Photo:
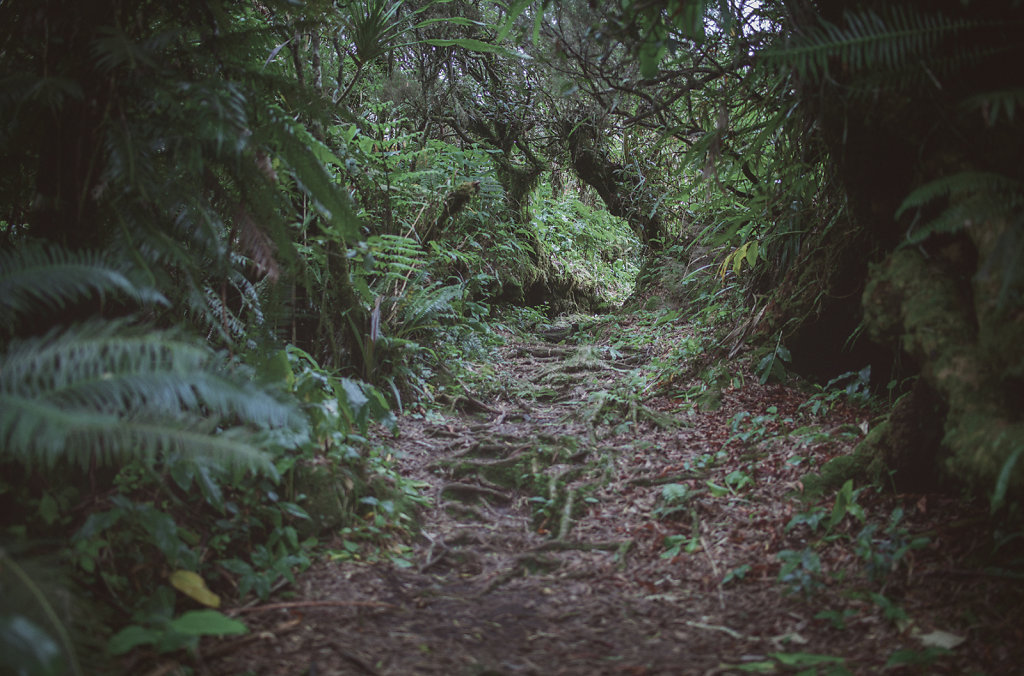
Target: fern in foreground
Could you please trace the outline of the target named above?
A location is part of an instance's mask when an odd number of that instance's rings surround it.
[[[0,251],[0,325],[12,331],[18,318],[38,311],[40,305],[50,309],[62,309],[94,294],[101,298],[116,293],[140,303],[167,305],[167,299],[154,289],[134,283],[126,267],[115,262],[108,256],[97,252],[83,251],[76,252],[39,243],[30,243],[8,251]]]
[[[219,464],[276,473],[264,449],[277,444],[300,441],[305,435],[305,422],[296,409],[250,381],[240,369],[225,369],[216,353],[173,332],[129,325],[123,322],[95,321],[49,332],[43,337],[13,341],[0,358],[0,452],[30,465],[41,464],[49,468],[64,460],[86,466],[92,461],[108,464],[175,453],[187,458],[209,458]]]

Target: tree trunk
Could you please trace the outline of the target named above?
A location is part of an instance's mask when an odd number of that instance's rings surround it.
[[[655,251],[661,249],[662,226],[653,197],[640,187],[644,183],[641,177],[633,175],[620,164],[613,161],[602,139],[600,130],[588,120],[574,122],[562,121],[561,126],[568,149],[570,164],[580,180],[594,188],[611,214],[624,219],[629,223],[644,245]]]

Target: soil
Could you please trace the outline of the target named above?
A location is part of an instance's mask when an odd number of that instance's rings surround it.
[[[858,485],[814,501],[804,497],[801,477],[833,457],[849,453],[871,425],[874,412],[790,386],[763,384],[734,364],[697,363],[670,369],[670,347],[686,339],[688,329],[665,326],[660,340],[631,348],[619,339],[637,328],[628,320],[557,328],[535,340],[511,339],[492,365],[483,365],[473,394],[456,399],[451,414],[409,414],[400,419],[400,434],[385,442],[394,448],[404,475],[418,480],[429,503],[419,512],[421,527],[405,566],[386,561],[325,560],[313,565],[281,599],[233,611],[253,629],[247,637],[204,646],[205,673],[278,675],[393,674],[488,675],[814,673],[1017,674],[1024,654],[1024,595],[1017,549],[1001,542],[983,507],[942,494],[897,494]]]

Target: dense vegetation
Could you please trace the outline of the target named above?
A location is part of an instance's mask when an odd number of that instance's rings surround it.
[[[5,0],[0,7],[0,508],[0,651],[4,667],[35,674],[102,672],[105,661],[143,645],[168,653],[245,627],[215,610],[223,597],[265,599],[308,566],[320,536],[341,533],[350,553],[402,561],[401,537],[415,530],[416,485],[394,472],[385,434],[400,413],[421,415],[471,398],[462,362],[484,357],[502,333],[563,315],[642,307],[652,287],[673,301],[663,321],[702,315],[717,333],[703,363],[744,354],[765,382],[799,375],[824,383],[847,372],[892,406],[854,455],[838,458],[807,486],[836,490],[850,478],[903,487],[941,486],[989,500],[997,518],[1013,519],[1024,482],[1024,222],[1019,105],[1024,105],[1024,73],[1004,66],[1023,60],[1019,2],[624,1],[620,3],[427,1],[189,2]],[[206,608],[180,612],[180,593]]]

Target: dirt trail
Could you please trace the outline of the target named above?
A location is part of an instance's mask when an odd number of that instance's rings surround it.
[[[555,332],[559,342],[512,343],[503,348],[490,397],[461,399],[464,412],[437,422],[404,418],[395,446],[405,474],[423,482],[432,504],[423,510],[412,568],[348,562],[322,562],[299,578],[298,597],[245,616],[256,637],[208,662],[209,673],[450,675],[575,674],[703,674],[757,672],[862,673],[880,670],[897,650],[911,651],[932,666],[911,666],[901,673],[960,673],[973,666],[998,674],[1022,655],[1020,585],[965,568],[965,550],[947,538],[971,535],[970,525],[934,530],[954,504],[934,496],[901,496],[910,530],[931,528],[931,547],[907,552],[881,588],[863,581],[863,564],[841,537],[808,550],[809,530],[786,527],[803,507],[795,497],[801,473],[848,449],[858,439],[858,411],[838,409],[820,423],[821,432],[774,443],[772,435],[796,417],[807,396],[782,387],[723,387],[712,410],[683,417],[664,387],[641,401],[610,395],[653,355],[579,343]],[[795,567],[797,594],[780,585],[778,551],[813,551],[826,575],[802,564]],[[943,658],[929,657],[923,635],[938,631],[967,640]],[[891,617],[870,590],[896,601],[905,618]],[[764,412],[768,404],[776,410],[754,425],[738,412]],[[862,492],[864,507],[891,509],[892,504],[870,503]]]

